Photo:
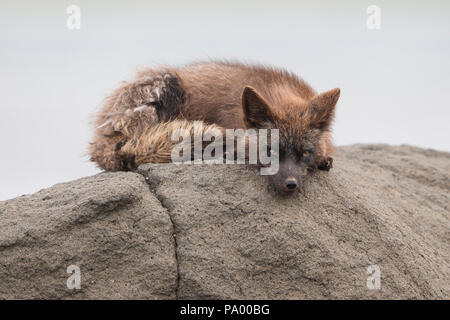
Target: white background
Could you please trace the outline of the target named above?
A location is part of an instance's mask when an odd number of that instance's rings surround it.
[[[319,91],[340,87],[341,95],[334,130],[335,142],[339,145],[362,143],[408,144],[449,151],[450,86],[450,1],[177,1],[29,1],[0,1],[0,135],[2,139],[0,167],[0,200],[34,192],[55,183],[70,180],[99,172],[86,156],[87,145],[92,133],[89,122],[105,96],[123,80],[130,79],[137,68],[162,63],[178,64],[213,58],[233,58],[276,65],[294,71]],[[381,30],[370,30],[366,28],[367,8],[371,3],[381,7]],[[66,29],[67,6],[75,4],[81,7],[81,30]]]

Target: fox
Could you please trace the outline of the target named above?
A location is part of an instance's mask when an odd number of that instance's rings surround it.
[[[332,142],[331,129],[340,92],[339,87],[319,94],[297,75],[285,69],[259,64],[251,64],[232,61],[209,61],[192,63],[178,67],[161,66],[139,70],[132,81],[124,82],[106,98],[94,121],[94,136],[88,151],[90,158],[100,168],[107,171],[123,171],[136,170],[139,165],[146,163],[171,163],[171,153],[177,142],[171,139],[173,131],[181,129],[188,130],[192,136],[203,135],[215,129],[225,133],[225,129],[279,129],[279,165],[277,173],[269,176],[270,183],[277,191],[288,194],[299,190],[314,170],[328,170],[332,168],[335,148]]]

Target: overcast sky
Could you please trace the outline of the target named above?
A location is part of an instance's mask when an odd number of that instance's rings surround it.
[[[334,130],[335,142],[339,145],[358,143],[410,144],[427,148],[450,151],[450,107],[448,90],[450,83],[450,1],[160,1],[77,1],[1,1],[0,16],[0,135],[2,139],[0,175],[0,200],[34,192],[48,186],[99,172],[86,156],[87,144],[93,132],[89,122],[105,96],[123,80],[129,79],[138,67],[155,65],[159,63],[179,64],[211,58],[232,58],[275,65],[294,71],[319,91],[340,87],[341,93]],[[66,27],[67,7],[73,3],[81,8],[81,30],[70,30]],[[377,5],[381,10],[381,30],[369,30],[366,24],[369,16],[366,12],[368,5]]]

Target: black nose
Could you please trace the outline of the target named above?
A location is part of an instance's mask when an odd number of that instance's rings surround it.
[[[286,188],[292,190],[296,188],[297,187],[297,183],[296,179],[292,178],[289,178],[285,180],[285,184]]]

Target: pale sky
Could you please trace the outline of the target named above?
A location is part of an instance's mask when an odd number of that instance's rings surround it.
[[[40,1],[2,1],[0,13],[0,94],[1,100],[0,135],[3,139],[0,173],[0,200],[34,192],[59,182],[68,181],[99,172],[86,156],[87,145],[93,131],[89,123],[105,96],[122,81],[130,79],[137,68],[161,63],[182,64],[205,59],[224,58],[260,62],[286,68],[295,72],[319,91],[340,87],[341,93],[334,130],[335,144],[370,143],[407,144],[450,151],[450,107],[448,90],[450,83],[450,1],[207,1]],[[70,30],[66,28],[67,6],[77,4],[81,10],[81,30]],[[368,16],[366,10],[369,5],[377,5],[381,10],[381,30],[368,30],[366,23]]]

